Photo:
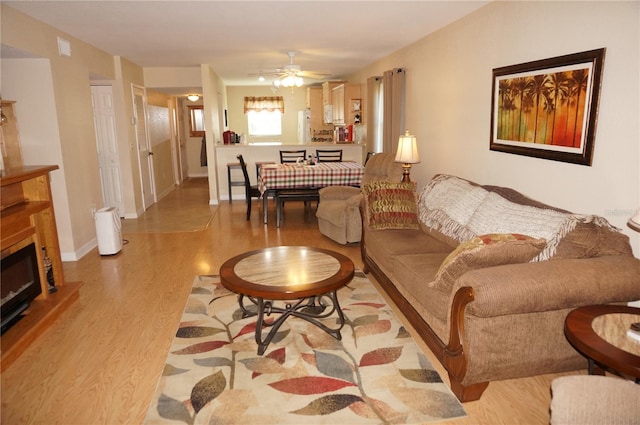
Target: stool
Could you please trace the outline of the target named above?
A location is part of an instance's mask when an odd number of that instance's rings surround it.
[[[232,201],[232,186],[245,186],[244,175],[242,180],[232,180],[231,171],[232,169],[236,169],[242,171],[241,164],[239,163],[227,163],[228,186],[228,198],[230,204]]]

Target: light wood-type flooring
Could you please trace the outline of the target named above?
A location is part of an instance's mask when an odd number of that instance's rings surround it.
[[[287,203],[281,229],[275,228],[275,208],[270,204],[270,223],[266,226],[261,223],[261,202],[254,201],[254,210],[250,222],[245,219],[246,205],[243,199],[229,204],[226,200],[212,210],[213,216],[206,230],[173,232],[172,215],[167,213],[167,233],[156,223],[157,233],[123,233],[128,242],[116,256],[100,256],[96,248],[79,261],[64,264],[66,280],[84,282],[79,299],[1,375],[1,424],[6,425],[34,424],[61,425],[141,424],[161,373],[194,277],[201,274],[217,274],[221,264],[230,257],[252,249],[283,245],[307,245],[336,250],[350,257],[358,267],[362,267],[358,244],[342,246],[321,235],[313,213],[305,214],[302,203]],[[556,374],[535,377],[491,383],[480,401],[463,404],[469,416],[450,422],[454,424],[549,424],[550,383]],[[166,204],[169,210],[180,208],[182,212],[201,208],[209,201],[205,190],[202,199],[180,195],[192,185],[207,183],[190,181],[159,202],[154,213],[162,215],[162,207]],[[446,382],[447,378],[443,369],[426,347],[416,339]],[[183,198],[178,206],[175,198]]]

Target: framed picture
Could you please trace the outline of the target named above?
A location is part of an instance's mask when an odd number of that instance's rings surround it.
[[[360,111],[361,105],[361,100],[359,99],[352,99],[351,101],[352,107],[352,111]]]
[[[586,165],[591,165],[593,152],[597,115],[605,49],[594,50],[526,63],[493,69],[491,133],[490,150]]]

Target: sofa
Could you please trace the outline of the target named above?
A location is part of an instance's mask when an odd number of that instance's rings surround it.
[[[418,195],[412,183],[373,183],[363,186],[361,250],[365,273],[371,273],[413,326],[448,372],[451,389],[462,402],[478,400],[491,381],[561,372],[586,368],[588,362],[567,341],[564,334],[564,319],[571,310],[584,305],[622,303],[640,299],[640,260],[634,257],[627,237],[601,217],[575,214],[533,200],[510,188],[477,184],[455,176],[435,175]]]
[[[329,238],[340,244],[355,243],[360,241],[362,228],[360,212],[360,205],[362,198],[361,189],[357,187],[345,186],[329,186],[319,190],[319,201],[316,215],[320,232]],[[400,181],[402,174],[402,165],[396,162],[393,155],[385,153],[379,153],[370,156],[365,165],[361,185],[365,185],[375,181],[386,181],[395,182]]]

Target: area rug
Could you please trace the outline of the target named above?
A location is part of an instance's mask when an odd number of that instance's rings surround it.
[[[218,276],[201,276],[196,278],[159,383],[146,417],[145,424],[215,424],[219,425],[286,424],[424,424],[465,416],[465,410],[440,377],[373,285],[362,272],[357,271],[352,283],[337,292],[346,319],[341,341],[335,339],[316,326],[298,318],[288,317],[262,357],[258,355],[254,332],[256,324],[255,316],[243,319],[236,295],[222,287]],[[335,319],[327,319],[330,325],[335,326]]]

